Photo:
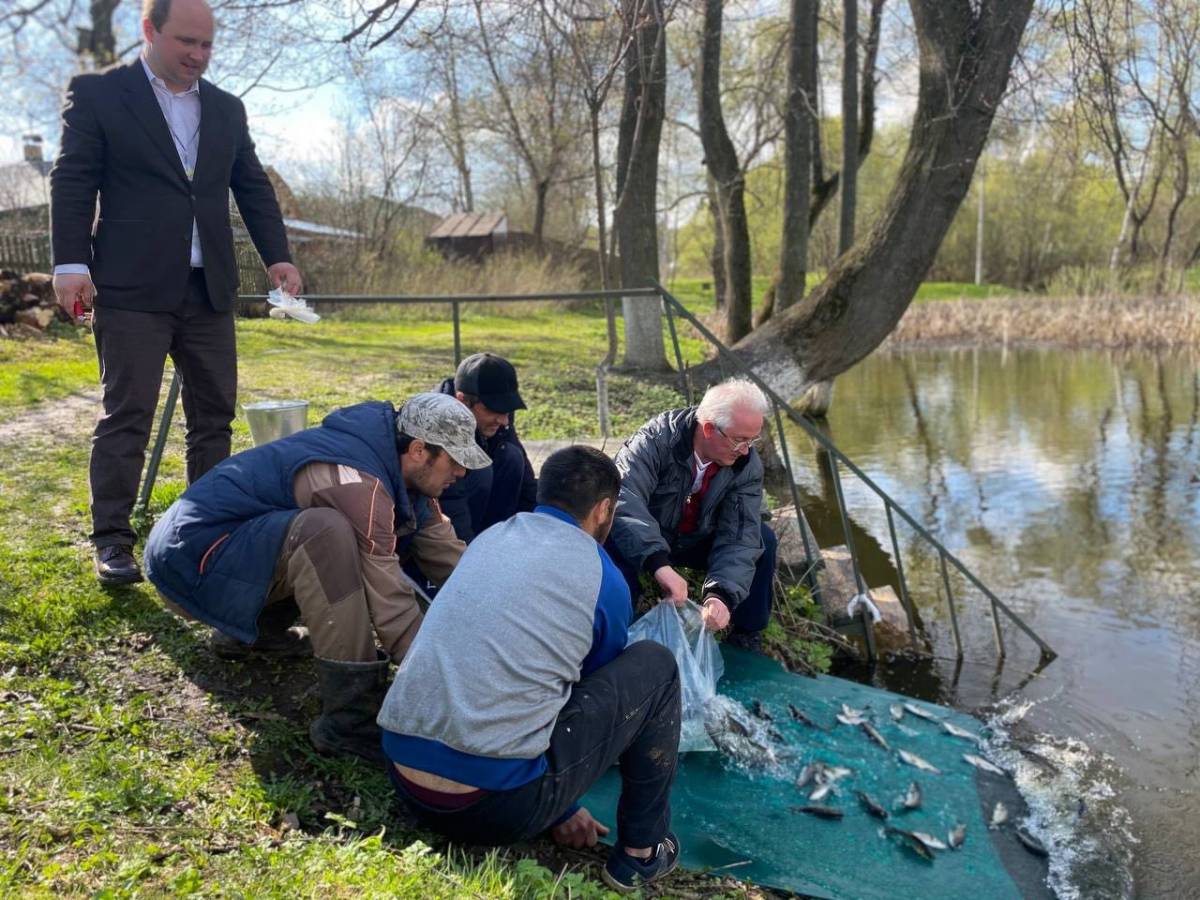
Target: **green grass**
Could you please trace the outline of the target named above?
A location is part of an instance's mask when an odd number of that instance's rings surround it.
[[[147,585],[102,590],[91,575],[87,533],[86,459],[93,410],[85,406],[51,432],[0,442],[6,463],[0,505],[0,896],[59,897],[590,897],[607,896],[595,877],[601,853],[558,852],[542,841],[495,853],[463,855],[413,827],[399,810],[384,774],[353,761],[324,759],[312,751],[304,729],[319,705],[311,663],[220,662],[204,648],[205,629],[168,614]],[[260,320],[238,322],[241,400],[296,396],[311,400],[313,422],[329,409],[371,397],[394,399],[431,386],[452,372],[451,330],[446,318],[422,312],[402,316],[378,312],[352,320],[334,315],[316,326]],[[541,306],[515,315],[484,311],[463,316],[463,352],[493,348],[517,362],[529,410],[519,422],[529,438],[595,434],[594,367],[603,354],[604,316]],[[60,337],[46,342],[0,343],[0,420],[11,420],[38,402],[95,388],[96,369],[90,337]],[[653,413],[681,402],[672,380],[639,380],[617,373],[610,383],[615,434],[625,434]],[[152,500],[152,513],[164,508],[183,490],[182,428],[176,424]],[[703,880],[697,889],[742,894],[731,881]],[[238,419],[234,450],[250,445],[247,429]],[[701,359],[701,345],[689,339],[688,359]]]

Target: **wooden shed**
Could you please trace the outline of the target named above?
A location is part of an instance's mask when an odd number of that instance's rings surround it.
[[[442,220],[425,238],[425,244],[440,251],[445,259],[457,258],[480,259],[497,251],[506,245],[509,232],[507,215],[503,212],[464,212],[454,214]]]

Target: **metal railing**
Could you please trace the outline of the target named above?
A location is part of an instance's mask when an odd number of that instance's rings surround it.
[[[715,351],[717,364],[726,375],[730,368],[754,381],[770,400],[783,464],[786,471],[806,560],[810,563],[804,577],[817,600],[821,599],[812,564],[819,556],[819,549],[811,545],[782,421],[784,415],[817,443],[828,456],[836,507],[850,557],[856,591],[863,596],[868,593],[853,535],[840,474],[842,466],[882,501],[885,509],[902,607],[907,617],[912,648],[916,649],[917,622],[894,520],[897,515],[937,554],[958,660],[963,659],[963,645],[949,573],[951,567],[982,593],[990,605],[995,645],[1000,659],[1007,654],[999,619],[1001,613],[1039,646],[1043,665],[1057,656],[1050,646],[933,535],[836,447],[833,441],[775,391],[674,296],[659,284],[646,288],[527,294],[396,296],[339,294],[306,296],[311,303],[414,305],[443,305],[450,306],[455,367],[462,359],[461,310],[467,304],[596,300],[612,301],[629,298],[661,301],[683,393],[692,404],[692,386],[682,352],[676,318],[686,321]],[[174,374],[138,502],[143,512],[148,504],[179,394],[179,378]],[[612,345],[597,368],[598,416],[603,428],[608,419],[604,376],[615,349]],[[869,659],[876,658],[872,621],[866,609],[860,609],[859,619]],[[242,302],[264,301],[265,295],[247,295],[238,298]]]
[[[683,361],[675,319],[679,317],[695,329],[716,352],[718,364],[725,374],[730,368],[755,382],[765,393],[772,405],[780,447],[796,510],[798,528],[803,541],[806,559],[813,560],[796,487],[796,480],[782,426],[781,413],[805,432],[828,456],[836,506],[851,561],[856,589],[860,595],[868,592],[849,520],[840,472],[843,466],[883,503],[897,572],[900,600],[908,621],[910,639],[915,650],[917,624],[894,519],[899,515],[937,556],[948,609],[957,658],[963,659],[963,644],[949,572],[951,567],[985,597],[990,606],[994,642],[998,657],[1004,658],[1007,653],[999,616],[1004,616],[1038,645],[1043,665],[1057,654],[1021,617],[995,595],[973,572],[872,479],[838,449],[832,440],[783,398],[663,286],[655,285],[660,293],[684,392],[691,404],[691,387]],[[866,611],[860,608],[860,619],[869,657],[874,659],[873,630]]]

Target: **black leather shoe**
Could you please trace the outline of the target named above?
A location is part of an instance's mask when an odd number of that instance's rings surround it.
[[[95,552],[95,570],[99,582],[104,585],[117,585],[141,582],[143,578],[142,573],[129,545],[111,545],[97,548]]]

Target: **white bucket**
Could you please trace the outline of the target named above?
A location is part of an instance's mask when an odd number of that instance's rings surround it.
[[[305,429],[307,425],[308,402],[303,400],[275,400],[243,404],[243,410],[246,416],[255,446],[259,446]]]

